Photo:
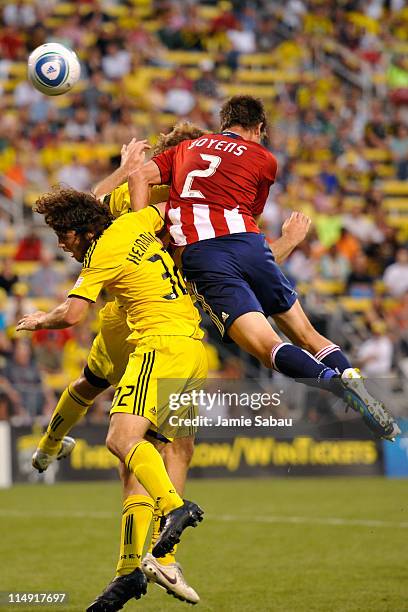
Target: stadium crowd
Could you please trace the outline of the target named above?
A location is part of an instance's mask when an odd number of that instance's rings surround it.
[[[267,240],[274,241],[291,209],[301,210],[311,216],[314,229],[283,266],[302,296],[314,322],[346,347],[366,375],[374,377],[408,376],[408,48],[408,11],[403,0],[348,0],[230,1],[184,2],[173,0],[115,1],[79,0],[72,2],[21,0],[2,4],[0,28],[0,393],[0,417],[24,421],[48,417],[56,396],[82,369],[97,321],[86,321],[77,331],[37,331],[32,339],[15,336],[14,327],[21,314],[48,306],[72,286],[79,267],[65,258],[32,210],[36,197],[58,181],[85,191],[119,164],[121,145],[133,137],[154,140],[183,118],[210,130],[217,130],[217,114],[224,97],[240,92],[261,96],[266,104],[270,121],[266,145],[279,158],[278,180],[271,191],[262,221]],[[81,59],[82,79],[72,92],[59,98],[46,97],[34,90],[26,78],[26,57],[36,46],[54,40],[73,48]],[[257,367],[221,345],[209,327],[207,345],[212,375],[234,378],[257,375]],[[89,418],[104,421],[109,395],[100,400]]]

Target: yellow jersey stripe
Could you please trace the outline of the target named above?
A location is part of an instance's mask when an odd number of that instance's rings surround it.
[[[147,362],[146,370],[142,382],[139,398],[138,405],[137,414],[143,416],[144,412],[145,405],[148,387],[152,370],[153,368],[155,357],[155,350],[153,350],[149,355]]]

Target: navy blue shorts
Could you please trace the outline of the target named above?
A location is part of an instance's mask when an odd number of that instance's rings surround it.
[[[184,275],[203,310],[208,313],[223,338],[227,340],[226,336],[229,326],[240,316],[249,312],[262,312],[266,317],[288,311],[296,300],[297,295],[292,285],[279,268],[263,235],[249,232],[228,235],[201,241],[186,246],[182,255],[182,263]]]

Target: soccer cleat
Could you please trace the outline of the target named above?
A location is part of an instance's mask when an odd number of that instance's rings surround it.
[[[150,553],[147,553],[142,562],[142,569],[149,582],[153,582],[165,589],[167,593],[182,601],[192,604],[196,604],[201,600],[195,590],[186,583],[181,566],[177,563],[165,565],[160,564]]]
[[[32,460],[32,466],[36,469],[41,473],[45,471],[54,460],[60,460],[70,455],[75,446],[76,442],[72,437],[65,436],[62,440],[60,449],[56,455],[51,455],[42,451],[38,447],[33,455]]]
[[[96,598],[94,602],[86,609],[86,612],[115,612],[122,609],[123,605],[132,598],[139,599],[147,593],[147,579],[140,568],[137,568],[129,574],[115,577],[108,585],[100,596]]]
[[[394,441],[396,436],[401,433],[401,431],[394,419],[387,411],[382,402],[372,397],[365,387],[363,378],[358,369],[348,368],[341,374],[341,379],[345,388],[344,400],[349,407],[360,413],[367,426],[378,436],[387,440]]]
[[[198,522],[202,521],[203,510],[196,504],[185,499],[183,505],[170,512],[163,517],[163,527],[160,536],[155,545],[152,551],[153,556],[157,558],[164,557],[180,540],[182,532],[189,526],[196,527]]]

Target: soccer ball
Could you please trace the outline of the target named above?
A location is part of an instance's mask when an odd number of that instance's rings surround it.
[[[63,45],[58,43],[46,43],[36,48],[30,55],[28,59],[28,75],[30,80],[36,89],[45,94],[51,96],[61,95],[69,91],[80,78],[80,65],[77,57],[75,53]]]

